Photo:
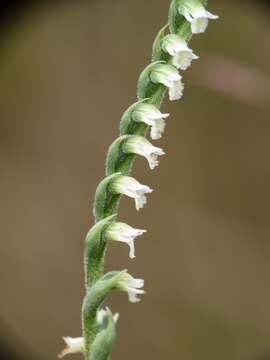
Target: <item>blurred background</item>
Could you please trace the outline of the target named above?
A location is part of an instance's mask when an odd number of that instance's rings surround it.
[[[123,198],[120,209],[120,219],[136,227],[148,229],[148,233],[137,241],[137,259],[130,261],[126,246],[114,245],[109,247],[106,266],[108,270],[128,268],[134,276],[145,278],[147,294],[138,305],[128,303],[126,294],[114,292],[107,301],[114,312],[120,312],[117,341],[113,353],[113,359],[258,360],[270,360],[270,289],[269,284],[270,262],[270,192],[269,188],[270,176],[270,94],[269,1],[209,0],[209,10],[220,15],[220,21],[211,22],[205,34],[194,37],[191,46],[200,57],[184,75],[186,86],[184,97],[180,102],[170,103],[166,100],[162,110],[171,113],[164,138],[157,142],[167,153],[156,172],[149,172],[147,162],[138,157],[133,173],[135,177],[155,190],[144,210],[136,214],[133,201]],[[153,39],[167,18],[169,0],[113,0],[70,1],[1,1],[0,56],[0,187],[1,209],[0,277],[1,285],[0,308],[0,359],[9,360],[56,359],[57,354],[63,347],[62,335],[80,336],[80,309],[84,294],[82,261],[85,234],[93,224],[92,205],[96,185],[103,176],[106,150],[117,134],[118,123],[122,113],[135,99],[136,84],[139,73],[148,62]]]

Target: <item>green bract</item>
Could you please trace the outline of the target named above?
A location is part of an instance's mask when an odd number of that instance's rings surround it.
[[[109,148],[107,157],[106,162],[106,175],[110,175],[114,173],[119,172],[126,175],[129,174],[134,158],[134,154],[128,153],[124,151],[124,147],[126,143],[131,135],[125,135],[116,139]]]
[[[115,322],[113,318],[113,316],[110,310],[108,310],[104,320],[104,324],[102,329],[97,334],[93,343],[91,347],[89,356],[89,360],[101,360],[108,359],[109,356],[111,352],[115,339],[116,335],[115,326]]]
[[[112,215],[100,221],[93,226],[88,233],[86,237],[85,244],[85,253],[84,258],[86,282],[86,288],[90,287],[92,284],[102,276],[103,271],[104,255],[106,243],[106,238],[104,238],[104,234],[106,229],[114,222],[116,216]]]

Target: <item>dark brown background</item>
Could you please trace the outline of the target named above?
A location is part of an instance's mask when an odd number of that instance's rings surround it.
[[[167,152],[159,168],[150,173],[144,159],[137,159],[133,175],[155,189],[144,210],[136,214],[132,200],[123,199],[119,218],[134,226],[148,229],[148,233],[137,241],[137,258],[133,261],[128,259],[128,248],[120,245],[109,246],[107,269],[128,269],[133,275],[145,278],[147,294],[139,305],[129,304],[124,293],[113,293],[108,302],[114,312],[119,311],[118,336],[112,359],[259,360],[270,359],[270,294],[269,285],[270,259],[269,187],[270,175],[269,34],[269,9],[266,2],[209,0],[209,9],[222,17],[220,21],[211,23],[206,34],[195,37],[191,45],[201,58],[184,75],[186,86],[184,99],[175,103],[164,102],[163,111],[171,113],[164,138],[159,143]],[[0,132],[1,261],[0,329],[3,359],[55,359],[57,353],[63,346],[61,335],[80,336],[80,308],[84,293],[82,260],[85,234],[93,222],[91,210],[96,183],[103,177],[106,149],[116,136],[119,119],[126,107],[134,101],[137,76],[149,60],[151,44],[156,33],[166,20],[169,0],[142,0],[35,2],[22,9],[10,8],[8,17],[3,16],[0,43]]]

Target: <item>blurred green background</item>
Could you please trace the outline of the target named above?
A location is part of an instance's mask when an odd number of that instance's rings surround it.
[[[133,201],[123,198],[120,210],[120,219],[136,227],[148,229],[148,233],[137,241],[137,259],[130,261],[127,247],[119,245],[109,246],[106,269],[128,269],[135,276],[145,278],[147,294],[139,305],[129,304],[125,294],[114,292],[107,301],[114,312],[120,312],[117,340],[112,359],[259,360],[270,360],[270,241],[270,189],[270,120],[269,20],[270,8],[267,1],[209,0],[209,11],[219,14],[222,19],[211,23],[205,34],[194,37],[191,46],[200,57],[184,75],[186,86],[184,97],[180,102],[170,103],[165,101],[162,111],[171,113],[164,138],[156,143],[163,147],[167,154],[156,171],[150,172],[145,161],[138,157],[133,173],[135,177],[155,190],[144,210],[136,214]],[[0,274],[1,287],[0,308],[0,359],[54,359],[64,345],[61,339],[63,335],[80,336],[80,309],[83,296],[83,256],[84,236],[93,223],[92,204],[96,185],[103,176],[106,150],[117,134],[118,123],[122,113],[135,99],[136,84],[139,73],[148,62],[153,39],[167,18],[169,0],[114,0],[25,2],[1,12],[0,49],[0,160],[1,173],[0,194],[1,243]]]

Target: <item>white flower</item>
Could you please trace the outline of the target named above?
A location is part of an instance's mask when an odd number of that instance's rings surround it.
[[[106,236],[107,236],[109,240],[122,242],[128,244],[130,248],[129,257],[131,258],[135,258],[135,250],[134,241],[136,237],[141,236],[144,232],[145,234],[146,230],[136,229],[124,223],[119,222],[115,222],[110,225],[109,226],[106,230]]]
[[[97,318],[96,318],[99,325],[100,323],[100,326],[103,322],[105,317],[111,313],[108,307],[106,307],[106,309],[107,310],[103,309],[98,310],[97,314]],[[118,322],[119,317],[119,313],[115,313],[113,316],[113,320],[116,325],[117,320]]]
[[[84,351],[84,338],[82,337],[77,338],[67,337],[63,337],[63,339],[65,342],[67,346],[66,348],[62,350],[60,354],[58,356],[59,358],[63,358],[64,356],[68,354],[79,353]]]
[[[186,41],[181,37],[177,35],[173,34],[169,34],[163,39],[162,46],[163,50],[168,53],[172,56],[172,64],[177,68],[182,70],[186,70],[191,64],[192,60],[197,59],[198,59],[198,56],[193,53],[192,49],[189,48]]]
[[[134,136],[136,135],[129,137],[125,144],[124,151],[140,155],[146,158],[149,164],[150,169],[152,170],[157,166],[159,165],[159,161],[157,160],[158,156],[165,155],[164,151],[160,148],[153,146],[148,140],[141,136]]]
[[[118,288],[123,291],[127,292],[130,303],[131,302],[135,303],[141,301],[139,300],[138,295],[146,293],[145,292],[145,291],[141,289],[144,285],[144,281],[143,279],[139,279],[133,278],[125,269],[120,275],[120,277],[118,281]]]
[[[150,126],[151,126],[151,130],[150,135],[153,140],[155,140],[160,139],[163,132],[164,132],[165,126],[165,119],[170,115],[168,114],[162,114],[159,110],[158,108],[153,105],[149,104],[142,103],[137,105],[135,109],[132,113],[132,117],[134,121],[138,122],[142,122]]]
[[[136,209],[138,210],[142,208],[143,208],[147,201],[145,194],[150,193],[153,191],[151,188],[145,185],[140,184],[138,181],[131,177],[127,176],[120,176],[113,182],[112,186],[112,190],[117,193],[122,194],[123,194],[129,197],[134,198],[135,202]]]
[[[169,88],[169,96],[170,100],[177,100],[181,98],[183,94],[184,85],[181,81],[182,78],[175,67],[171,65],[165,64],[163,65],[156,65],[153,69],[150,75],[151,80],[155,83],[160,83],[164,85]]]
[[[180,14],[182,14],[191,25],[191,29],[193,34],[203,33],[206,29],[208,25],[208,20],[211,19],[218,19],[218,16],[211,13],[207,11],[201,3],[200,1],[196,0],[186,0],[181,2],[178,9]]]

